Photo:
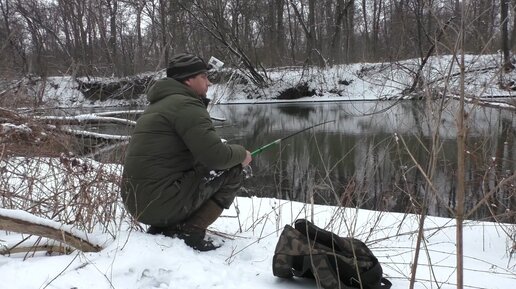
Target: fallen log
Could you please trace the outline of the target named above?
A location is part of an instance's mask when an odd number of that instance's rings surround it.
[[[90,240],[88,240],[86,233],[54,221],[35,216],[25,211],[4,209],[0,208],[0,230],[39,236],[55,240],[83,252],[98,252],[102,249],[101,245],[97,244]]]

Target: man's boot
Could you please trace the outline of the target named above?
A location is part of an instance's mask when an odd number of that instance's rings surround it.
[[[190,227],[182,227],[180,231],[174,236],[184,241],[186,245],[194,249],[202,252],[214,250],[220,247],[220,245],[213,244],[213,240],[206,240],[205,237],[206,237],[205,230],[200,230],[196,228]]]
[[[222,213],[223,209],[212,200],[210,199],[199,208],[192,216],[179,226],[165,231],[164,234],[169,236],[173,235],[183,240],[186,244],[194,249],[201,251],[210,251],[218,248],[221,246],[216,245],[210,240],[205,240],[206,230]]]
[[[162,227],[152,226],[152,225],[147,229],[146,233],[154,235],[162,234],[164,230],[164,228]]]

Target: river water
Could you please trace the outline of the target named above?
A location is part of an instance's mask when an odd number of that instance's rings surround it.
[[[250,152],[263,145],[307,127],[326,121],[333,121],[290,138],[255,157],[252,163],[253,176],[245,181],[244,185],[252,195],[293,200],[310,203],[339,205],[387,211],[419,213],[423,211],[436,216],[452,217],[455,207],[457,136],[455,117],[458,103],[452,100],[431,102],[414,101],[394,102],[343,102],[218,105],[211,108],[210,113],[215,116],[226,118],[224,122],[215,121],[219,134],[231,143],[243,144]],[[466,211],[470,210],[492,190],[496,192],[486,200],[489,205],[483,205],[467,217],[473,219],[496,220],[516,223],[516,190],[514,181],[498,187],[499,182],[516,171],[516,115],[511,111],[475,106],[466,106],[467,114]],[[121,131],[108,125],[104,132]]]
[[[252,164],[253,176],[246,181],[246,186],[254,195],[325,204],[352,206],[377,210],[403,212],[419,212],[423,209],[431,215],[451,217],[455,208],[457,133],[455,118],[458,104],[454,102],[358,102],[228,105],[219,105],[211,110],[212,115],[227,118],[219,133],[230,142],[243,144],[250,151],[275,140],[312,125],[326,121],[335,121],[297,135],[255,157]],[[468,126],[466,176],[466,210],[470,210],[504,178],[514,173],[516,169],[516,116],[510,111],[468,105]],[[513,181],[511,186],[501,186],[489,201],[490,206],[483,206],[472,214],[470,218],[515,221],[516,193]]]

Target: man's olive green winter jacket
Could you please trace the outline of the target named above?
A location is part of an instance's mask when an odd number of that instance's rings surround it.
[[[147,94],[150,104],[143,114],[138,120],[127,151],[123,174],[122,197],[130,213],[138,220],[147,224],[161,226],[168,225],[172,222],[180,221],[190,213],[192,203],[197,199],[196,192],[203,174],[210,170],[221,170],[230,168],[241,163],[246,158],[246,151],[242,146],[224,144],[216,133],[207,110],[202,101],[191,89],[179,82],[170,78],[166,78],[158,81],[151,87]]]

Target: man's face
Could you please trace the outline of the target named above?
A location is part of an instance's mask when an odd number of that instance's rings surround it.
[[[201,73],[193,77],[188,79],[183,82],[188,86],[201,97],[206,97],[207,92],[208,88],[211,84],[212,83],[208,80],[207,73]]]

